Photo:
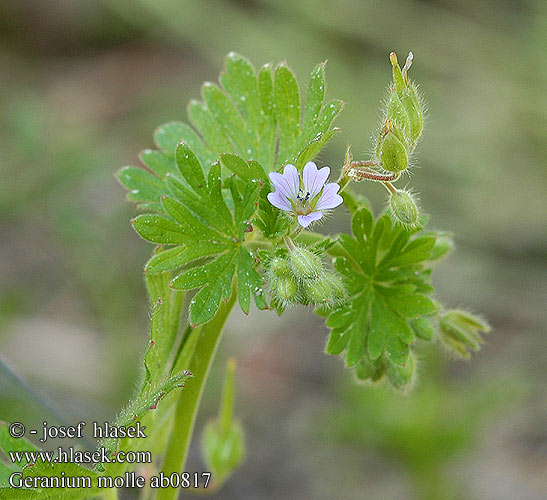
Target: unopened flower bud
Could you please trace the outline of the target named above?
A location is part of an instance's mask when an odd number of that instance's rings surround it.
[[[393,71],[393,77],[394,83],[396,90],[400,93],[406,87],[405,80],[403,74],[399,65],[397,56],[395,52],[391,52],[389,56],[392,65]]]
[[[289,254],[289,264],[291,272],[296,279],[308,279],[317,278],[322,273],[323,267],[320,257],[305,248],[297,247]]]
[[[418,223],[419,217],[419,211],[415,200],[410,192],[403,190],[397,190],[391,194],[389,204],[390,205],[391,213],[395,220],[404,226],[409,227],[414,227]]]
[[[323,278],[326,284],[332,291],[333,299],[338,300],[343,299],[346,295],[346,289],[343,281],[341,277],[337,273],[333,272],[325,272]]]
[[[278,277],[287,276],[290,274],[289,262],[285,258],[275,257],[270,263],[269,268],[273,275]]]
[[[317,278],[304,280],[301,285],[301,289],[303,297],[305,303],[310,303],[318,305],[322,304],[327,307],[331,307],[339,303],[346,293],[343,281],[335,272],[326,271]]]
[[[388,101],[387,108],[387,119],[391,120],[396,124],[402,129],[408,133],[411,127],[410,119],[406,108],[398,94],[394,88],[391,89],[391,94]]]
[[[472,314],[459,310],[449,310],[442,314],[439,319],[439,327],[440,337],[444,344],[449,348],[457,355],[466,359],[470,358],[470,350],[478,351],[483,341],[480,332],[488,333],[491,330],[488,324]]]
[[[331,302],[333,298],[333,291],[330,286],[328,282],[323,277],[313,280],[307,280],[302,283],[302,292],[307,300],[311,303],[316,304],[324,303],[326,304]]]
[[[270,286],[273,292],[275,297],[283,303],[288,303],[292,302],[296,299],[298,292],[298,286],[295,280],[290,276],[280,276],[272,279]]]
[[[435,330],[433,325],[429,319],[425,317],[419,317],[410,321],[410,325],[413,331],[417,337],[425,340],[430,341],[434,339],[435,335]]]
[[[413,55],[410,51],[402,71],[399,65],[396,54],[393,51],[390,55],[390,59],[393,69],[393,81],[392,94],[388,103],[388,117],[396,121],[404,130],[411,142],[409,152],[413,151],[423,129],[423,112],[421,103],[418,95],[416,86],[408,79],[408,70],[410,69],[413,59]]]
[[[395,123],[387,119],[379,136],[376,152],[379,161],[384,169],[391,172],[400,172],[405,170],[408,166],[409,159],[408,154],[408,147],[403,132],[399,129]]]
[[[401,101],[407,113],[408,119],[408,124],[407,133],[413,142],[414,144],[419,138],[423,129],[423,110],[417,92],[415,85],[412,83],[402,92]]]
[[[406,390],[411,388],[415,379],[415,359],[413,353],[410,351],[407,361],[402,365],[392,363],[388,363],[387,372],[388,379],[395,388],[401,390]]]
[[[451,251],[454,247],[454,243],[449,233],[442,233],[437,236],[434,246],[432,248],[430,260],[435,260],[439,259],[443,257]]]

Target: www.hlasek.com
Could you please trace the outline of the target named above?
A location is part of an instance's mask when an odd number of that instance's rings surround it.
[[[8,454],[12,463],[22,464],[33,463],[74,463],[79,464],[134,463],[152,463],[152,456],[150,451],[130,451],[126,452],[120,451],[116,453],[109,453],[103,446],[93,452],[76,450],[72,447],[65,449],[60,447],[55,451],[10,451]]]

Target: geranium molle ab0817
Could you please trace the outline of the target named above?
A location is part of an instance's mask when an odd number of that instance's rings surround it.
[[[309,162],[304,166],[301,179],[295,166],[291,164],[284,165],[283,173],[273,172],[268,174],[276,191],[268,193],[268,200],[272,205],[297,217],[298,222],[303,228],[307,227],[313,222],[321,219],[327,210],[332,209],[340,205],[344,201],[338,193],[340,186],[336,183],[329,183],[325,184],[330,174],[330,169],[327,165],[319,170],[314,162]]]

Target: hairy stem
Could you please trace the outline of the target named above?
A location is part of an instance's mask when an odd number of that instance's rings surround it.
[[[184,467],[195,422],[204,387],[218,346],[225,323],[236,300],[236,294],[232,290],[232,295],[226,303],[222,304],[219,310],[212,320],[201,327],[193,330],[189,336],[197,336],[193,354],[187,367],[195,376],[189,383],[185,391],[181,393],[175,410],[174,420],[162,468],[163,474],[168,475],[174,472],[181,473]],[[160,488],[157,492],[156,500],[175,500],[178,496],[180,490],[176,488]]]
[[[371,164],[371,162],[362,162],[352,162],[351,167],[352,176],[356,177],[360,180],[364,179],[369,180],[384,182],[390,181],[394,181],[398,179],[401,173],[396,172],[389,174],[385,174],[377,172],[369,167]]]

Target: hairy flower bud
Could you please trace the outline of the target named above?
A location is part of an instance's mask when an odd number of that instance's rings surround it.
[[[332,301],[333,297],[333,291],[327,281],[323,277],[313,280],[307,280],[302,283],[302,293],[309,303],[317,304],[324,303],[326,304]]]
[[[409,140],[409,153],[413,151],[423,129],[423,113],[422,104],[417,91],[417,87],[408,79],[408,70],[410,69],[413,59],[413,55],[410,51],[402,71],[399,65],[396,54],[393,51],[390,55],[393,71],[393,83],[391,89],[391,94],[387,108],[387,117],[395,121],[404,131]]]
[[[396,221],[405,226],[410,227],[415,227],[419,219],[419,211],[415,200],[410,192],[403,190],[397,190],[391,193],[389,203],[392,215]]]
[[[480,332],[488,333],[490,329],[489,325],[476,316],[461,310],[450,310],[443,313],[439,319],[439,329],[440,337],[444,344],[453,352],[457,355],[466,359],[470,359],[470,354],[469,350],[478,351],[483,341]]]
[[[394,87],[391,87],[391,94],[388,101],[387,108],[387,118],[393,122],[399,127],[406,132],[410,131],[411,127],[411,122],[406,108]]]
[[[269,268],[272,274],[277,277],[288,276],[290,273],[290,269],[288,260],[280,257],[276,257],[270,261]]]
[[[381,165],[386,170],[392,172],[400,172],[405,170],[408,166],[409,159],[408,152],[408,146],[403,133],[392,120],[387,119],[380,133],[376,150],[376,154]]]
[[[441,258],[451,252],[454,247],[454,243],[450,233],[440,233],[437,237],[434,245],[431,252],[430,260],[436,260]]]
[[[323,265],[319,256],[304,248],[297,247],[289,254],[289,264],[291,272],[295,278],[300,279],[298,280],[307,279],[318,278],[323,270]]]
[[[415,357],[411,351],[405,364],[401,365],[393,363],[388,363],[387,372],[388,379],[395,388],[401,390],[406,390],[411,388],[415,379]]]
[[[346,289],[343,281],[337,273],[328,271],[324,273],[323,279],[328,287],[332,290],[333,299],[337,301],[343,299],[346,295]]]
[[[326,307],[327,309],[331,308],[340,302],[344,297],[346,293],[343,281],[336,272],[325,271],[314,279],[307,279],[302,281],[300,286],[302,302],[306,304],[313,304]]]
[[[401,101],[407,113],[408,119],[408,128],[406,128],[408,136],[410,137],[414,145],[415,145],[421,134],[423,129],[423,110],[417,92],[415,85],[411,83],[403,92],[401,97]]]
[[[298,293],[298,285],[292,276],[281,276],[272,278],[270,285],[275,297],[280,301],[285,304],[289,303],[294,302],[297,297]]]

